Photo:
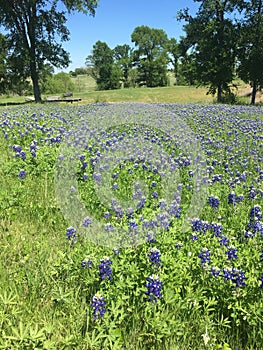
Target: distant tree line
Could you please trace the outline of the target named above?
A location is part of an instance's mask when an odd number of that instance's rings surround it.
[[[103,90],[145,86],[149,87],[166,86],[168,82],[168,70],[173,71],[176,84],[185,84],[208,87],[208,93],[216,95],[218,103],[230,100],[233,96],[231,88],[236,77],[251,85],[251,104],[255,103],[256,92],[263,87],[263,0],[193,0],[200,5],[195,15],[191,15],[188,8],[182,9],[177,15],[177,20],[182,21],[185,35],[178,40],[168,37],[164,30],[152,28],[144,25],[136,27],[131,35],[133,48],[126,44],[111,49],[106,42],[98,41],[93,45],[92,53],[86,58],[86,67],[76,69],[71,75],[89,74],[95,79],[98,89]],[[54,75],[52,71],[53,67],[67,67],[69,63],[69,55],[56,40],[65,41],[69,39],[69,33],[66,24],[66,14],[75,11],[94,14],[97,4],[96,0],[37,0],[0,0],[0,24],[5,30],[5,34],[0,34],[0,94],[10,90],[20,94],[30,88],[30,78],[33,85],[33,90],[36,101],[41,101],[41,92],[56,91],[66,86],[67,77],[63,75]],[[64,6],[65,12],[58,6],[59,2]]]

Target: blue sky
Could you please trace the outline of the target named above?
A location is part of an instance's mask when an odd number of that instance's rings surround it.
[[[72,63],[65,71],[73,70],[78,67],[84,67],[86,58],[91,52],[93,45],[99,40],[107,43],[109,47],[113,49],[117,45],[129,44],[132,48],[134,43],[131,43],[131,35],[136,26],[145,25],[152,28],[163,29],[167,34],[169,38],[174,37],[178,39],[183,33],[182,29],[183,23],[176,20],[177,11],[189,6],[190,11],[195,13],[199,4],[194,2],[194,0],[108,0],[100,0],[95,17],[85,15],[76,13],[69,16],[67,24],[70,34],[70,41],[63,43],[63,47],[69,52]]]

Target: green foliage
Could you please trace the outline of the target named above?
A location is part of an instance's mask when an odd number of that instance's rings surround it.
[[[182,11],[178,14],[178,19],[187,21],[184,27],[186,35],[181,41],[180,45],[183,56],[185,56],[189,63],[189,57],[192,67],[186,71],[194,73],[193,79],[202,85],[209,85],[208,93],[215,95],[217,92],[217,100],[221,103],[224,92],[229,93],[230,90],[229,85],[233,80],[234,75],[236,44],[237,45],[235,28],[233,23],[226,15],[233,11],[234,7],[231,1],[222,1],[206,0],[201,3],[195,17],[190,16],[188,10]]]
[[[136,48],[133,54],[135,64],[138,70],[138,76],[137,81],[139,85],[145,85],[148,87],[167,86],[167,73],[168,55],[166,49],[168,42],[167,34],[161,29],[154,29],[147,26],[140,26],[135,28],[131,36],[131,41],[134,42]]]
[[[130,74],[132,67],[132,55],[133,51],[130,47],[130,46],[126,44],[124,45],[117,45],[114,49],[114,58],[118,66],[121,68],[122,72],[122,80],[124,88],[129,88],[132,84],[132,77],[131,79]]]
[[[61,11],[57,1],[46,1],[48,0],[33,1],[29,0],[25,1],[20,0],[10,2],[0,1],[0,22],[7,32],[10,40],[10,47],[13,59],[18,58],[20,61],[15,64],[15,68],[19,69],[19,74],[27,74],[26,78],[31,77],[33,85],[34,96],[36,101],[41,101],[41,96],[39,82],[39,74],[43,67],[48,62],[57,67],[66,67],[69,62],[69,58],[68,54],[63,48],[61,43],[69,39],[69,32],[66,26],[66,15],[65,11]],[[98,1],[68,0],[64,0],[64,5],[69,12],[80,11],[94,13]]]
[[[53,187],[54,165],[60,152],[60,144],[49,140],[60,130],[69,130],[82,114],[87,116],[87,122],[96,118],[96,106],[42,106],[1,109],[1,124],[10,137],[6,140],[1,133],[0,184],[0,238],[1,242],[0,259],[0,349],[47,349],[77,349],[177,350],[186,349],[205,350],[258,349],[263,342],[262,323],[262,294],[257,277],[262,274],[262,235],[245,240],[242,231],[248,221],[250,206],[263,203],[260,194],[252,199],[246,196],[250,182],[262,174],[256,168],[259,157],[262,116],[259,109],[216,106],[172,105],[161,108],[185,115],[190,126],[203,140],[208,153],[209,170],[213,161],[215,174],[224,174],[225,183],[212,183],[208,191],[220,199],[220,208],[212,208],[207,204],[202,214],[202,220],[223,223],[224,232],[238,249],[238,260],[228,262],[225,255],[226,247],[220,246],[218,239],[209,231],[200,233],[198,241],[192,242],[189,238],[190,232],[180,233],[180,220],[169,230],[159,234],[156,243],[146,243],[136,247],[121,248],[118,255],[107,247],[98,246],[81,237],[73,247],[66,241],[65,232],[67,225],[57,204]],[[246,272],[246,288],[236,288],[230,281],[218,280],[198,260],[198,254],[204,245],[211,249],[212,265],[242,267]],[[131,194],[131,184],[137,178],[143,178],[149,186],[152,177],[157,183],[157,191],[161,193],[161,177],[127,162],[118,170],[119,198],[128,198]],[[230,169],[235,177],[246,166],[247,183],[236,182],[235,192],[239,194],[246,190],[244,201],[230,207],[227,202],[227,196],[230,190],[228,182],[233,176],[226,172],[224,165],[228,158]],[[92,181],[84,182],[81,171],[77,168],[78,178],[78,189],[83,199],[94,206],[94,215],[103,216],[103,208],[95,197]],[[163,296],[157,303],[150,303],[145,299],[145,278],[154,273],[163,281]],[[94,320],[90,304],[91,297],[99,291],[105,298],[107,310],[103,319]],[[98,270],[101,258],[106,255],[112,260],[113,280],[100,280]],[[160,266],[149,265],[148,253],[155,246],[162,252]],[[26,161],[14,156],[13,143],[20,144],[27,153]],[[149,198],[147,207],[143,214],[148,220],[158,204]],[[33,139],[38,141],[36,158],[30,156],[29,146]],[[131,128],[120,126],[112,129],[116,138],[121,136],[125,130],[131,132]],[[21,167],[27,171],[27,178],[19,179],[17,175]],[[80,263],[87,258],[92,262],[91,268],[83,268]],[[143,111],[141,105],[135,112],[150,114],[156,106]],[[188,184],[188,167],[182,171],[182,179]],[[157,129],[146,130],[149,137],[157,136]],[[134,112],[134,103],[126,107],[129,112]],[[183,245],[179,249],[175,248],[175,243],[181,241]],[[187,199],[191,191],[186,191],[182,206]],[[103,116],[108,107],[104,105],[101,112]],[[92,170],[89,164],[87,171],[91,178]],[[99,148],[99,137],[94,146]],[[91,156],[87,149],[86,160]],[[108,133],[108,125],[104,125]]]
[[[99,90],[107,90],[116,89],[120,88],[120,82],[122,73],[119,67],[114,63],[113,52],[105,42],[97,41],[93,46],[92,54],[87,57],[86,63],[88,67],[92,68],[92,75],[95,79]]]
[[[262,65],[263,59],[263,4],[261,0],[258,1],[255,0],[251,1],[245,1],[244,8],[244,17],[239,28],[239,46],[237,54],[238,62],[237,70],[239,77],[247,83],[250,83],[253,88],[252,92],[251,103],[254,104],[256,92],[263,87],[263,69]]]
[[[75,85],[72,81],[69,74],[62,72],[61,72],[49,77],[48,77],[42,85],[43,92],[46,94],[50,94],[67,92],[71,92],[75,91]]]

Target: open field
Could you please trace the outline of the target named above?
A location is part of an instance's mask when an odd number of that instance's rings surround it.
[[[17,106],[0,109],[0,349],[132,350],[201,350],[205,349],[244,350],[261,349],[263,342],[263,252],[263,226],[262,219],[263,197],[263,112],[261,107],[193,104],[182,104],[183,98],[191,93],[191,88],[175,88],[180,104],[125,103],[105,103],[100,95],[99,103],[82,105],[50,104]],[[158,102],[158,89],[153,89],[148,102]],[[116,98],[114,90],[111,95],[107,93],[110,102]],[[123,91],[122,99],[128,98],[128,89]]]
[[[151,88],[134,88],[113,90],[101,91],[97,91],[93,89],[88,89],[87,91],[77,92],[74,93],[74,97],[81,98],[83,103],[110,102],[134,102],[157,103],[211,103],[213,102],[213,97],[206,95],[206,90],[203,88],[199,88],[183,86],[175,86],[173,87]],[[11,97],[4,97],[0,98],[0,105],[9,104],[13,102],[17,103],[21,103],[25,102],[25,97]],[[45,95],[42,96],[43,100],[45,100]],[[58,93],[53,95],[59,95]]]
[[[205,88],[198,88],[191,86],[173,86],[154,88],[134,88],[113,90],[101,91],[96,91],[93,79],[87,76],[79,76],[75,78],[72,78],[76,85],[76,90],[74,93],[74,97],[83,99],[82,100],[81,104],[103,102],[130,102],[153,103],[190,103],[209,104],[214,102],[214,98],[210,95],[206,95],[207,89]],[[0,96],[0,105],[4,106],[7,105],[12,105],[12,103],[24,103],[29,97],[19,96]],[[244,95],[248,94],[251,89],[243,84],[239,86],[237,93],[238,95],[238,102],[244,104],[250,104],[250,97]],[[258,93],[256,103],[262,103],[262,98],[260,93]],[[47,96],[43,94],[42,99],[45,100]],[[78,86],[81,87],[79,90]]]

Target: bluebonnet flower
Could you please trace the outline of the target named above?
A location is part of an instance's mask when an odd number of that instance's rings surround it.
[[[160,266],[161,262],[161,255],[160,250],[155,247],[153,247],[153,249],[152,247],[148,256],[149,257],[149,261],[152,265],[159,266]]]
[[[250,219],[255,221],[256,220],[261,220],[262,218],[262,214],[260,205],[256,205],[252,208],[251,208],[250,212],[249,216],[250,214]]]
[[[255,188],[252,184],[252,186],[250,186],[248,194],[248,197],[251,199],[255,199],[257,195],[257,193]]]
[[[211,270],[211,275],[215,277],[218,277],[219,276],[221,271],[220,268],[216,267],[211,267],[210,272]]]
[[[228,194],[228,204],[235,204],[236,202],[236,194],[232,192]]]
[[[76,236],[76,231],[72,226],[68,228],[67,228],[66,232],[66,236],[68,240],[75,241],[77,237]]]
[[[254,233],[259,232],[262,236],[263,234],[263,222],[259,221],[255,221],[257,222],[254,222],[253,227],[253,231]]]
[[[91,305],[93,309],[93,315],[95,320],[100,317],[100,318],[104,318],[103,317],[106,311],[106,307],[105,309],[106,304],[104,298],[100,293],[96,293],[92,298],[91,301]]]
[[[202,265],[205,265],[206,263],[210,263],[211,259],[210,256],[211,252],[210,250],[206,248],[202,248],[201,251],[198,256],[200,258]]]
[[[20,154],[21,158],[24,160],[26,160],[26,152],[25,151],[21,151]]]
[[[83,162],[81,166],[81,170],[83,171],[87,168],[88,164],[87,162]]]
[[[105,223],[104,230],[107,232],[113,232],[114,230],[114,228],[112,224],[108,223],[106,225]]]
[[[195,233],[194,233],[190,235],[190,239],[193,241],[194,241],[198,240],[198,235]]]
[[[200,232],[202,229],[203,225],[202,220],[198,218],[195,218],[191,220],[192,227],[192,231],[195,231]]]
[[[232,278],[232,268],[228,267],[227,267],[223,269],[223,277],[225,281],[233,279]]]
[[[160,199],[159,206],[159,208],[164,209],[167,205],[166,201],[164,200],[166,199]]]
[[[88,179],[88,174],[86,173],[83,174],[83,179],[86,180]]]
[[[110,218],[111,214],[109,212],[105,212],[104,215],[105,220],[106,219]]]
[[[255,234],[253,232],[249,231],[245,231],[244,236],[246,238],[253,238]]]
[[[223,269],[223,277],[225,281],[230,280],[236,287],[237,288],[241,287],[246,286],[246,283],[243,281],[246,279],[245,274],[241,269],[239,269],[227,267]]]
[[[118,189],[118,185],[119,184],[115,183],[112,185],[112,189]]]
[[[153,199],[154,198],[158,198],[158,194],[155,190],[152,194]]]
[[[216,237],[220,237],[222,236],[223,228],[222,224],[220,223],[216,223],[212,222],[210,225],[210,230],[214,233]]]
[[[91,268],[92,266],[92,262],[89,257],[87,257],[82,261],[81,266],[84,268]]]
[[[149,243],[154,243],[156,242],[155,233],[152,231],[148,231],[147,234],[146,241]]]
[[[147,290],[145,293],[148,297],[148,300],[151,301],[155,302],[162,297],[161,291],[162,287],[162,283],[159,278],[158,275],[154,274],[147,278],[146,277],[146,281],[149,283],[146,283],[145,288],[146,286]]]
[[[182,209],[178,204],[176,201],[173,201],[169,207],[168,206],[167,212],[172,216],[176,218],[180,218],[181,217],[181,213]]]
[[[227,246],[229,241],[227,237],[223,235],[222,235],[220,239],[218,241],[221,245],[226,246]]]
[[[208,201],[211,207],[216,208],[220,207],[219,206],[219,199],[218,197],[210,196],[209,195]]]
[[[85,227],[92,226],[92,219],[91,219],[87,217],[85,218],[84,219],[82,225]]]
[[[128,224],[130,231],[137,231],[138,227],[138,224],[134,221],[129,221]]]
[[[21,169],[19,172],[18,177],[21,179],[25,178],[27,174],[25,170]]]
[[[99,270],[99,272],[101,280],[105,280],[107,277],[110,280],[112,280],[112,270],[110,266],[112,263],[109,257],[107,256],[106,256],[102,259],[100,259]]]
[[[13,145],[13,148],[14,152],[19,153],[22,151],[22,146],[18,145]]]
[[[228,246],[227,249],[228,249],[226,253],[227,257],[228,255],[228,260],[236,259],[238,258],[237,253],[237,248],[236,248],[233,246]]]
[[[131,208],[127,208],[126,211],[126,216],[129,218],[133,218],[134,216],[134,210]]]
[[[260,286],[258,287],[263,288],[263,273],[261,277],[259,277],[259,279],[261,282]]]
[[[240,202],[244,200],[244,195],[242,194],[240,195],[238,195],[237,198],[237,202]]]
[[[101,174],[99,173],[93,173],[93,178],[96,182],[100,183],[98,182],[101,182]]]

